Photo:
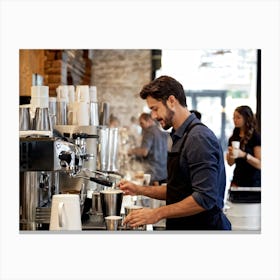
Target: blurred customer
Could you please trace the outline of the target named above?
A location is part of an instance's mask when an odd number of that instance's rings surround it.
[[[120,127],[120,122],[118,118],[118,117],[115,116],[111,114],[109,120],[109,127],[112,128],[116,128]]]
[[[194,113],[199,120],[201,120],[201,113],[199,111],[195,110],[190,110],[190,113]]]
[[[144,195],[155,199],[166,200],[166,206],[152,209],[143,209],[132,212],[125,218],[124,223],[129,223],[132,227],[147,224],[154,224],[166,218],[166,230],[231,230],[231,224],[223,212],[226,178],[223,152],[218,140],[212,131],[198,120],[195,115],[190,113],[187,107],[185,94],[183,86],[179,82],[173,78],[168,76],[161,76],[144,86],[140,94],[141,98],[145,99],[152,112],[152,116],[158,121],[165,130],[172,128],[171,136],[173,142],[171,152],[168,153],[168,176],[167,185],[153,186],[146,188],[124,180],[119,185],[126,195]]]
[[[167,145],[168,133],[159,129],[155,122],[152,118],[150,114],[146,113],[142,113],[139,118],[139,122],[142,129],[142,139],[141,146],[129,150],[128,153],[130,155],[135,155],[141,159],[143,164],[144,172],[150,174],[151,174],[151,186],[156,182],[160,184],[166,182],[167,174]]]
[[[233,116],[233,119],[235,127],[232,135],[229,139],[228,144],[227,163],[231,166],[235,164],[231,186],[256,187],[260,187],[261,185],[261,135],[257,132],[256,127],[257,124],[256,119],[250,107],[248,106],[240,106],[235,109]],[[240,148],[239,148],[236,156],[233,155],[232,141],[240,141]]]
[[[133,115],[130,119],[131,125],[130,124],[129,129],[131,140],[134,144],[134,147],[139,146],[140,146],[141,142],[141,137],[142,139],[141,133],[142,135],[142,129],[140,125],[138,123],[138,119],[134,116]]]
[[[131,124],[130,128],[132,132],[133,132],[137,135],[141,135],[142,129],[140,125],[139,126],[138,121],[136,117],[134,116],[132,116],[130,120]]]

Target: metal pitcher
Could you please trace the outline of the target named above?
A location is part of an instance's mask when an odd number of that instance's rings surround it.
[[[30,108],[25,106],[20,106],[19,111],[19,129],[20,131],[25,130],[31,130],[31,123]]]
[[[45,131],[50,131],[51,129],[51,123],[48,108],[36,108],[35,115],[33,122],[33,128],[34,130]]]

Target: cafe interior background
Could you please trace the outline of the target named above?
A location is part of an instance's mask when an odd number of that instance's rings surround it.
[[[37,1],[32,3],[24,1],[1,1],[1,24],[1,79],[1,128],[8,132],[8,137],[1,137],[1,264],[0,275],[5,279],[180,279],[279,279],[279,174],[278,140],[279,136],[279,55],[279,1],[245,1],[190,1],[190,6],[184,1],[161,1],[160,5],[154,1],[149,1],[150,5],[137,4],[137,10],[132,0],[126,6],[118,1],[102,1],[103,4],[93,5],[93,1],[68,1],[60,1],[54,6],[52,1],[46,2]],[[62,234],[19,234],[18,214],[18,149],[13,147],[18,147],[18,95],[28,93],[19,91],[19,49],[65,48],[74,46],[80,48],[90,47],[109,48],[159,47],[193,49],[218,47],[222,46],[247,49],[253,47],[262,49],[262,91],[262,116],[263,120],[262,135],[264,139],[263,176],[264,187],[262,206],[262,234],[180,234],[150,235]]]
[[[110,167],[98,166],[97,162],[100,155],[93,151],[97,146],[98,141],[80,139],[85,142],[86,155],[93,154],[93,158],[82,166],[94,171],[115,171],[135,179],[132,175],[143,169],[139,162],[133,161],[126,156],[126,151],[134,145],[128,141],[127,132],[131,125],[130,121],[131,117],[139,117],[142,112],[149,112],[146,102],[139,97],[139,93],[143,85],[153,79],[166,74],[174,77],[181,82],[186,93],[188,108],[198,110],[202,115],[202,122],[214,131],[221,144],[226,155],[227,149],[227,142],[233,130],[233,112],[236,107],[242,105],[250,105],[258,120],[260,129],[261,102],[261,87],[260,80],[261,50],[255,49],[207,49],[185,50],[152,49],[22,49],[19,51],[20,73],[20,92],[19,103],[22,108],[33,104],[38,97],[34,95],[36,89],[46,86],[48,100],[55,99],[56,112],[48,112],[57,119],[49,130],[58,130],[61,135],[83,133],[99,134],[101,146],[106,145],[101,136],[102,130],[95,129],[96,121],[86,125],[95,125],[86,127],[72,126],[70,122],[63,122],[59,117],[58,106],[62,86],[74,86],[74,90],[81,86],[87,85],[90,89],[94,89],[94,102],[90,103],[96,106],[100,119],[100,111],[106,104],[107,116],[116,116],[119,120],[119,131],[118,148],[115,165]],[[68,175],[64,176],[62,172],[53,173],[42,172],[46,167],[39,168],[40,163],[50,161],[49,156],[42,158],[36,169],[26,167],[29,163],[36,165],[32,160],[26,161],[24,149],[27,145],[26,138],[21,138],[20,185],[20,230],[48,229],[50,215],[52,195],[58,193],[79,193],[83,205],[87,201],[85,197],[92,199],[92,191],[100,191],[95,184],[78,178],[79,173],[75,172],[76,179],[69,179]],[[251,225],[244,221],[233,229],[238,230],[260,230],[260,209],[258,204],[258,209],[252,217],[246,213],[246,219],[259,220],[257,224]],[[230,183],[234,166],[230,167],[225,162],[228,189]],[[83,223],[83,229],[100,229],[98,225],[93,226]],[[159,223],[153,228],[164,228],[164,223]],[[73,136],[71,141],[77,144],[78,139]],[[108,119],[102,125],[109,126]],[[39,170],[40,175],[31,173]],[[40,182],[44,187],[36,187]],[[19,132],[26,134],[28,129]],[[225,204],[227,197],[227,189],[225,195]],[[101,118],[97,124],[101,125]],[[31,134],[36,133],[31,129]],[[57,175],[59,179],[53,179]],[[74,186],[69,189],[68,185]]]

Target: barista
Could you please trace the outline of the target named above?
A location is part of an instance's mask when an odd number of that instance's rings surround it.
[[[231,224],[222,211],[226,181],[223,153],[218,140],[212,131],[204,125],[187,109],[185,92],[182,85],[177,81],[171,77],[165,76],[161,76],[144,87],[140,93],[141,98],[146,100],[148,105],[152,112],[152,116],[158,121],[165,130],[172,128],[171,136],[173,141],[172,149],[168,156],[168,180],[167,185],[153,186],[147,188],[143,186],[139,186],[127,181],[122,181],[119,186],[128,195],[144,195],[155,199],[166,200],[166,206],[153,209],[144,208],[140,210],[134,211],[128,215],[124,221],[134,227],[149,224],[154,224],[158,222],[162,219],[166,219],[166,230],[231,230]]]

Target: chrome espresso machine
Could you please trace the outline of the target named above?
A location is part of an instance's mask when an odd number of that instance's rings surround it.
[[[68,190],[64,190],[61,186],[61,174],[67,175],[69,178],[81,170],[82,164],[81,149],[76,145],[58,138],[41,136],[36,135],[28,137],[20,137],[20,230],[33,230],[48,229],[50,220],[51,204],[51,199],[54,194],[62,193],[65,191],[82,193],[81,183],[80,186],[72,184]]]
[[[77,87],[77,104],[88,105],[90,114],[86,114],[89,118],[85,123],[81,116],[88,111],[78,110],[74,115],[77,120],[68,121],[70,103],[67,105],[60,92],[58,93],[59,100],[54,98],[48,99],[48,86],[31,86],[31,104],[20,105],[19,117],[20,131],[19,135],[20,157],[19,163],[20,171],[20,180],[19,193],[20,199],[19,211],[20,217],[19,226],[20,230],[49,230],[51,213],[52,196],[56,194],[79,194],[80,198],[81,214],[82,216],[87,200],[92,201],[92,193],[100,191],[107,187],[112,187],[120,177],[117,173],[118,137],[118,128],[108,128],[109,106],[100,106],[100,113],[96,98],[89,103],[83,103],[81,99],[82,94],[81,90],[88,90],[88,86]],[[68,86],[61,86],[62,90]]]
[[[50,221],[52,195],[57,194],[71,193],[80,195],[81,209],[81,214],[83,211],[84,203],[88,197],[91,201],[93,192],[98,192],[106,187],[112,187],[120,177],[117,171],[117,129],[109,129],[104,126],[87,126],[65,125],[58,125],[54,127],[53,135],[44,135],[48,132],[38,131],[27,131],[22,134],[20,138],[20,230],[48,230]]]

